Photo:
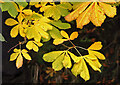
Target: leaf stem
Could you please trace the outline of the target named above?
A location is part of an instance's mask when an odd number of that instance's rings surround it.
[[[84,50],[89,50],[87,49],[79,46],[75,46],[75,47],[80,48]]]
[[[73,48],[77,51],[80,56],[83,56],[81,54],[76,47],[75,44],[71,43],[73,42],[69,40],[69,41],[73,46]]]

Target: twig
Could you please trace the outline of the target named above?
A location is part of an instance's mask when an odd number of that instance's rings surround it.
[[[19,43],[17,44],[11,48],[10,49],[8,52],[8,53],[13,49],[19,45]]]

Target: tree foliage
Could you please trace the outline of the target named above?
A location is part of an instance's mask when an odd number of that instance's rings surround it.
[[[86,81],[90,79],[89,69],[88,68],[86,63],[87,63],[91,66],[94,71],[98,71],[101,72],[101,68],[102,64],[100,64],[99,60],[105,60],[105,56],[97,50],[101,50],[103,46],[101,41],[97,41],[93,43],[90,47],[86,48],[80,46],[76,46],[72,41],[73,41],[79,37],[80,37],[78,32],[76,31],[72,32],[69,37],[69,34],[67,34],[66,30],[73,29],[75,28],[71,28],[71,21],[76,20],[76,27],[82,29],[84,28],[84,26],[91,22],[96,26],[101,26],[104,22],[107,16],[111,18],[113,18],[116,14],[116,6],[117,2],[108,3],[102,2],[73,2],[59,2],[61,3],[53,2],[16,2],[10,1],[12,2],[3,2],[1,3],[1,7],[2,11],[8,11],[8,12],[11,16],[11,18],[6,19],[5,24],[13,27],[10,32],[10,37],[15,38],[19,35],[24,38],[24,41],[19,42],[17,46],[19,45],[19,49],[15,48],[13,51],[15,52],[10,55],[10,61],[12,61],[16,60],[16,67],[18,68],[22,67],[23,63],[23,57],[28,60],[32,60],[32,56],[31,58],[27,50],[22,48],[23,47],[20,46],[25,45],[28,50],[33,50],[37,53],[41,47],[46,43],[43,42],[48,42],[53,39],[53,44],[56,45],[62,45],[68,48],[67,49],[66,51],[65,49],[58,51],[53,51],[48,53],[44,53],[43,58],[44,61],[48,62],[52,62],[52,68],[56,71],[60,71],[64,67],[70,69],[71,69],[71,71],[75,76],[79,75]],[[82,55],[82,52],[80,52],[79,48],[88,52],[88,54],[86,55]],[[65,45],[64,42],[68,42],[72,44],[72,46],[70,47]],[[75,49],[79,56],[75,54],[70,51],[71,49]],[[35,7],[38,11],[34,11],[31,7],[31,6]],[[1,37],[2,41],[5,39]],[[29,8],[26,7],[28,6]]]

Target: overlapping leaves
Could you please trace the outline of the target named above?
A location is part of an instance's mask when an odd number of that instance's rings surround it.
[[[87,25],[90,21],[96,26],[101,26],[104,21],[106,17],[105,14],[109,17],[113,18],[116,14],[116,7],[114,6],[112,6],[109,4],[101,2],[85,2],[81,3],[78,3],[74,5],[73,3],[73,5],[74,11],[70,13],[70,14],[65,17],[65,20],[69,21],[69,22],[73,20],[76,20],[77,24],[77,28],[81,28],[82,29],[84,25]]]
[[[15,47],[14,51],[15,52],[10,55],[10,61],[14,61],[16,58],[16,67],[18,68],[22,67],[23,63],[23,55],[25,59],[30,60],[31,60],[31,58],[29,54],[26,52],[29,52],[25,49],[21,50],[22,49],[17,49]]]
[[[65,41],[72,40],[73,40],[78,37],[78,32],[73,32],[70,36],[69,38],[68,34],[64,31],[62,29],[61,34],[65,39],[59,39],[59,38],[54,40],[53,43],[54,44],[56,45],[61,44]]]
[[[52,68],[56,71],[58,71],[62,69],[63,67],[67,68],[71,68],[72,65],[71,59],[76,63],[74,64],[72,69],[71,69],[72,73],[76,76],[79,75],[86,81],[90,79],[90,76],[88,68],[86,64],[86,61],[93,69],[93,70],[101,72],[100,68],[101,68],[102,65],[100,63],[98,59],[104,60],[105,58],[105,56],[99,52],[95,51],[92,50],[100,50],[102,47],[101,42],[97,41],[99,42],[96,42],[93,44],[87,49],[89,53],[88,55],[81,56],[77,56],[72,53],[69,51],[54,51],[47,53],[43,55],[43,59],[47,62],[53,62],[52,64]],[[66,37],[68,37],[67,34]]]

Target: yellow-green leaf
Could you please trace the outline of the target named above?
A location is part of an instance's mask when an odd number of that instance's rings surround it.
[[[102,45],[100,41],[94,43],[87,49],[90,50],[100,50],[102,47]]]
[[[98,68],[101,68],[95,65],[97,64],[93,61],[98,61],[96,60],[90,60],[89,58],[85,58],[85,59],[89,65],[93,68],[93,70],[101,72],[102,71]],[[98,63],[100,64],[99,61]],[[88,56],[89,56],[89,55],[88,54]]]
[[[11,18],[8,18],[5,22],[5,24],[9,26],[13,26],[19,23],[15,20]]]
[[[78,37],[78,32],[74,32],[70,35],[70,39],[73,40]]]
[[[81,72],[83,69],[84,71],[83,66],[80,58],[79,62],[74,64],[72,70],[71,68],[72,73],[76,76],[81,73]]]
[[[55,39],[53,42],[54,45],[58,45],[64,43],[62,42],[69,40],[67,39]]]
[[[64,54],[64,53],[57,58],[56,59],[52,64],[52,68],[56,71],[58,71],[62,69],[63,67],[62,61],[63,61],[65,55]]]
[[[61,34],[62,36],[68,39],[69,39],[69,38],[68,34],[64,31],[62,29]]]
[[[81,57],[78,57],[69,51],[68,50],[69,55],[70,55],[74,62],[76,62],[76,63],[80,61]]]
[[[51,62],[52,62],[64,52],[65,51],[53,51],[48,53],[47,53],[43,55],[43,57],[44,61]]]
[[[105,60],[105,56],[99,52],[95,51],[88,50],[88,51],[90,55],[94,55],[100,59],[103,60]]]
[[[10,56],[10,61],[14,61],[17,57],[19,53],[12,53]]]
[[[81,61],[82,65],[82,69],[84,69],[80,72],[80,76],[86,81],[90,79],[89,71],[85,62],[83,58]]]
[[[26,15],[32,15],[32,10],[30,9],[24,9],[22,12]]]
[[[64,60],[62,62],[64,67],[67,68],[71,68],[72,65],[70,57],[66,51],[65,57],[64,55]]]

